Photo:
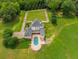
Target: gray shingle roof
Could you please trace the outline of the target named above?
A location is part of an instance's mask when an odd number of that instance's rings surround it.
[[[31,28],[28,28],[25,33],[25,36],[31,36],[32,32]]]
[[[42,36],[46,36],[45,35],[44,29],[42,24],[39,20],[35,20],[27,30],[26,29],[25,36],[31,36],[33,32],[34,33],[36,33],[39,32]],[[36,30],[36,32],[35,31],[34,29],[33,31],[31,27],[40,27],[40,30]]]
[[[43,28],[40,29],[40,34],[43,36],[45,36],[45,33]]]
[[[42,27],[43,26],[39,20],[35,20],[32,24],[32,27]]]

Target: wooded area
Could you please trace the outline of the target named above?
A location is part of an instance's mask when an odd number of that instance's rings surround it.
[[[10,22],[14,20],[15,20],[15,19],[19,14],[21,10],[25,10],[25,11],[29,10],[40,9],[46,9],[52,11],[54,13],[58,11],[64,12],[63,13],[63,15],[66,16],[77,16],[77,11],[78,13],[77,9],[78,11],[78,1],[76,0],[0,0],[0,19],[1,17],[4,21],[5,22]]]

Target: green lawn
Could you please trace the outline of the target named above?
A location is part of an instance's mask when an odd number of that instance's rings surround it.
[[[77,24],[79,23],[76,23],[72,24],[68,26],[64,27],[57,37],[55,37],[53,42],[49,45],[46,45],[42,47],[40,51],[36,52],[35,52],[30,49],[15,49],[15,52],[13,51],[12,55],[16,56],[15,57],[15,59],[24,59],[22,58],[26,59],[24,58],[29,59],[77,59],[77,51],[78,53],[77,48],[78,50],[77,43],[78,45],[77,40],[78,40],[77,36],[78,38],[77,32],[78,34],[78,29]],[[18,57],[17,55],[18,53]]]
[[[77,17],[69,18],[67,18],[57,17],[57,26],[52,25],[51,22],[47,23],[44,23],[45,28],[46,36],[48,39],[51,35],[52,37],[52,34],[56,31],[57,33],[62,26],[63,28],[60,32],[57,37],[54,38],[54,42],[53,40],[52,43],[49,45],[44,45],[41,49],[41,50],[37,52],[33,51],[29,48],[25,48],[26,46],[24,45],[28,43],[24,42],[24,41],[21,42],[23,43],[18,46],[22,48],[16,49],[18,48],[11,50],[12,49],[7,49],[3,46],[2,41],[3,43],[2,33],[3,35],[3,30],[6,28],[10,28],[14,30],[15,31],[20,31],[22,24],[22,23],[24,16],[24,12],[21,12],[20,18],[19,16],[20,21],[18,21],[18,20],[10,24],[6,24],[0,23],[0,59],[77,59],[77,54],[78,50],[77,52],[78,46],[77,48],[78,41],[77,43],[78,39],[78,33],[77,35],[78,31],[78,21]],[[50,11],[49,13],[48,11],[49,20],[51,16],[51,15]]]
[[[25,39],[21,39],[18,46],[16,47],[19,49],[25,49],[29,47],[31,43],[30,40]]]
[[[39,19],[41,21],[46,21],[45,10],[46,9],[42,9],[40,10],[36,10],[28,11],[27,20],[28,21],[32,21],[36,19]]]
[[[15,31],[20,31],[21,30],[22,22],[24,18],[24,14],[25,16],[24,11],[23,11],[19,14],[21,15],[17,17],[19,18],[15,19],[16,20],[11,23],[5,24],[1,22],[0,23],[0,59],[7,59],[11,56],[8,57],[8,54],[10,53],[14,53],[12,52],[8,52],[11,50],[5,48],[3,45],[3,35],[2,37],[4,29],[9,28],[10,28]],[[18,26],[19,26],[19,27],[18,28]],[[14,51],[14,50],[13,49],[13,51]],[[5,57],[4,58],[4,56],[5,56]]]
[[[49,22],[48,23],[44,23],[45,30],[46,36],[46,38],[49,38],[55,31],[59,31],[57,30],[59,29],[65,25],[69,24],[76,23],[78,22],[77,17],[70,18],[66,18],[57,16],[57,26],[55,26],[51,23],[50,18],[51,20],[51,12],[48,11]]]
[[[21,31],[22,24],[24,19],[25,13],[25,11],[21,11],[21,12],[18,19],[20,21],[17,22],[13,28],[14,31]]]
[[[9,28],[10,28],[15,31],[20,31],[21,29],[24,18],[25,12],[23,11],[21,11],[20,15],[15,19],[16,20],[10,23],[6,24],[5,24],[1,22],[0,25],[0,31],[1,33],[4,29]]]
[[[77,59],[78,55],[77,57],[78,50],[77,52],[78,47],[77,46],[78,42],[78,38],[76,37],[78,37],[77,32],[78,34],[78,30],[77,23],[66,27],[60,32],[59,36],[55,38],[53,42],[51,43],[52,44],[46,47],[36,54],[35,53],[36,57],[36,58],[41,59]]]

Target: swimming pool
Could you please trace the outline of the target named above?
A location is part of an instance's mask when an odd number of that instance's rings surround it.
[[[39,41],[38,43],[38,37],[34,37],[34,42],[33,40],[34,45],[38,45]]]

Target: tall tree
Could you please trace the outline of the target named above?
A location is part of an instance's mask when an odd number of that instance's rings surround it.
[[[62,1],[63,0],[46,0],[47,3],[49,8],[50,8],[51,11],[55,12],[59,5]]]
[[[11,48],[12,49],[16,48],[17,44],[18,46],[19,41],[17,37],[9,37],[3,40],[3,45],[7,48]]]
[[[62,7],[63,15],[68,16],[73,16],[75,14],[76,10],[75,2],[71,0],[65,0],[63,3],[61,9]]]
[[[14,19],[20,12],[19,4],[18,3],[8,2],[4,2],[3,1],[2,6],[0,10],[0,15],[3,19],[4,22],[10,22],[14,20]]]

